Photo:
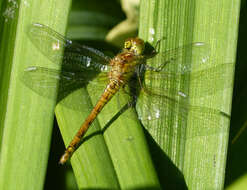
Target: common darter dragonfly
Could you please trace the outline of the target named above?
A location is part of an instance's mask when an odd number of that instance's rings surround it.
[[[132,96],[131,100],[135,102],[138,96],[131,92],[138,90],[140,96],[142,96],[138,103],[142,106],[142,110],[137,108],[138,115],[144,126],[146,122],[155,119],[161,119],[161,115],[169,110],[175,113],[178,117],[183,119],[187,117],[188,112],[192,113],[196,120],[203,120],[206,125],[211,125],[220,120],[225,114],[219,110],[198,106],[190,105],[189,100],[193,95],[188,94],[188,90],[181,90],[181,83],[191,82],[196,90],[203,86],[203,90],[198,90],[195,94],[200,97],[212,94],[225,88],[221,85],[225,78],[231,71],[232,64],[210,65],[209,60],[210,49],[208,45],[202,42],[196,42],[173,49],[162,52],[159,51],[159,45],[160,41],[156,43],[155,48],[151,48],[149,52],[146,50],[148,46],[143,40],[137,37],[127,39],[124,44],[122,51],[112,58],[98,50],[90,47],[73,42],[47,26],[40,24],[32,24],[28,30],[28,36],[37,49],[51,61],[56,64],[61,66],[61,70],[42,67],[40,66],[30,66],[25,69],[21,78],[24,84],[39,94],[51,98],[57,98],[62,102],[74,90],[87,86],[88,84],[93,85],[93,93],[97,91],[98,87],[102,88],[98,101],[70,143],[60,161],[62,165],[70,158],[90,126],[100,112],[116,93],[125,93]],[[159,85],[152,81],[171,81],[173,84]],[[67,105],[74,109],[81,104],[79,99],[78,104],[74,105],[67,103]],[[58,95],[57,97],[55,92],[58,88]],[[215,131],[213,127],[209,129]],[[193,61],[193,65],[189,63]]]

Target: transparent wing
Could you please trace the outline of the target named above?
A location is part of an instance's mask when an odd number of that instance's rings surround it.
[[[220,90],[221,90],[232,85],[232,83],[224,83],[227,77],[232,74],[232,67],[235,66],[231,63],[227,63],[218,65],[213,65],[209,62],[210,48],[206,43],[200,42],[196,42],[191,44],[186,45],[170,50],[163,52],[158,53],[155,57],[150,60],[152,66],[148,65],[142,65],[144,71],[145,70],[144,82],[143,86],[150,92],[154,94],[176,98],[183,96],[188,98],[188,93],[189,89],[181,90],[181,86],[193,86],[193,89],[197,90],[194,92],[190,92],[190,97],[200,97],[213,94]]]
[[[225,63],[205,69],[193,72],[186,72],[178,73],[180,72],[174,73],[168,72],[164,69],[157,71],[147,70],[145,73],[145,81],[143,85],[149,92],[153,94],[171,97],[176,98],[183,96],[190,97],[190,98],[197,97],[201,97],[213,94],[217,92],[233,85],[232,82],[225,82],[228,76],[232,75],[233,67],[234,65],[231,63]],[[185,83],[189,83],[190,86],[193,86],[193,89],[190,90],[190,95],[186,94],[189,93],[180,89],[181,83],[186,86]],[[160,81],[163,81],[167,84],[160,85]],[[158,83],[154,82],[158,80]],[[167,82],[170,81],[170,83]]]
[[[81,110],[81,104],[88,100],[81,100],[75,105],[74,101],[69,101],[69,98],[65,98],[71,93],[81,89],[89,84],[94,84],[95,88],[94,87],[95,93],[99,88],[104,89],[108,81],[107,74],[111,67],[108,65],[110,58],[106,56],[101,52],[93,48],[75,43],[48,27],[41,24],[32,24],[28,29],[28,36],[32,42],[40,52],[54,63],[61,66],[61,71],[47,68],[34,66],[26,68],[24,72],[22,73],[21,78],[25,85],[40,95],[46,97],[53,99],[57,98],[58,102],[62,103],[71,109]],[[58,88],[58,94],[56,92]]]
[[[83,109],[84,102],[89,101],[81,98],[83,97],[78,97],[78,101],[76,103],[69,98],[66,97],[75,92],[85,87],[89,84],[94,85],[94,93],[101,93],[98,96],[102,93],[108,81],[107,73],[102,73],[98,74],[97,72],[91,71],[92,72],[87,71],[83,72],[61,71],[53,69],[50,69],[42,67],[33,66],[25,69],[23,73],[21,74],[20,78],[23,83],[32,90],[38,94],[44,97],[51,99],[57,99],[57,103],[61,103],[67,107],[75,110],[79,110]],[[57,91],[58,88],[58,93]]]
[[[153,70],[157,71],[160,70],[168,72],[177,73],[181,73],[195,71],[199,69],[203,69],[207,67],[209,65],[210,47],[209,45],[203,42],[197,42],[189,44],[180,47],[162,52],[158,52],[157,55],[150,59],[147,59],[151,61],[151,66],[146,65],[146,70]],[[193,61],[193,65],[191,64]]]
[[[42,54],[49,58],[49,59],[56,64],[62,64],[62,66],[66,66],[69,70],[74,71],[83,70],[88,69],[86,70],[106,71],[107,69],[106,65],[109,63],[110,58],[106,56],[100,51],[90,47],[83,45],[81,45],[71,41],[47,26],[40,24],[35,23],[31,25],[28,29],[28,35],[33,44],[42,52]]]
[[[181,127],[181,130],[186,130],[186,133],[183,133],[187,136],[184,138],[193,138],[193,137],[209,135],[216,134],[223,130],[219,127],[223,119],[228,119],[231,117],[223,112],[219,110],[198,106],[193,106],[189,104],[188,100],[182,98],[179,100],[177,100],[166,97],[149,96],[149,93],[142,92],[138,100],[137,109],[138,116],[144,126],[149,132],[162,134],[166,133],[170,131],[170,135],[173,135],[169,127],[173,125],[177,127]],[[190,122],[195,123],[197,127],[200,126],[200,131],[191,129],[193,130],[187,131],[186,128],[186,124],[188,121],[189,114],[193,114],[193,121]],[[157,119],[159,119],[159,122],[163,122],[163,125],[159,125],[157,130],[152,123],[153,121],[157,123]],[[175,120],[179,121],[181,126],[176,123],[175,124]],[[174,124],[173,121],[169,120],[170,118],[174,118]]]
[[[233,64],[210,65],[209,58],[210,49],[208,45],[200,42],[197,42],[157,54],[154,58],[150,59],[151,64],[143,66],[145,73],[142,85],[142,91],[138,99],[137,108],[138,115],[144,125],[149,131],[154,132],[165,130],[168,130],[172,123],[166,118],[174,118],[180,121],[181,125],[186,125],[189,113],[193,115],[194,122],[200,123],[201,129],[199,133],[198,130],[190,131],[187,135],[187,137],[191,137],[205,135],[215,133],[222,129],[217,128],[222,120],[222,118],[229,118],[229,116],[219,110],[217,110],[205,107],[190,105],[190,98],[207,96],[231,86],[233,84],[225,82],[226,78],[232,73]],[[148,127],[150,123],[157,122],[157,118],[160,121],[168,121],[162,128],[156,129],[151,129]],[[189,88],[193,85],[193,89]]]

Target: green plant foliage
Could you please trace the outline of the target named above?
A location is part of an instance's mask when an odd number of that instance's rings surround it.
[[[0,113],[1,143],[0,166],[0,189],[43,189],[49,152],[50,140],[52,130],[54,114],[54,106],[55,102],[49,101],[36,94],[21,82],[20,77],[26,67],[33,65],[50,65],[49,61],[36,49],[27,37],[27,29],[31,23],[37,22],[52,26],[58,31],[65,33],[67,18],[70,6],[70,1],[61,1],[57,2],[43,1],[7,1],[1,1],[0,14],[0,70],[0,102],[1,108]]]
[[[117,96],[111,100],[100,114],[97,119],[92,125],[87,133],[84,141],[71,158],[71,162],[79,188],[91,188],[96,189],[100,188],[111,189],[122,188],[120,189],[149,187],[152,188],[159,188],[159,183],[150,158],[148,149],[142,129],[134,111],[128,108],[125,113],[119,113],[120,109],[125,105],[118,102],[126,98]],[[74,110],[70,108],[62,103],[56,107],[56,115],[60,129],[66,145],[69,143],[95,104],[106,85],[98,86],[88,84],[87,88],[76,91],[66,97],[64,101],[71,102],[70,105],[82,105],[81,109]],[[107,9],[103,18],[107,18],[109,14]],[[133,118],[128,118],[129,114]],[[93,28],[94,24],[93,22],[91,28]],[[97,39],[98,35],[94,37]]]
[[[224,184],[231,189],[242,189],[246,178],[238,173],[239,162],[233,154],[245,146],[237,141],[230,153],[225,183],[225,172],[227,155],[232,92],[238,29],[238,20],[240,8],[240,0],[219,1],[187,0],[183,1],[161,0],[142,0],[138,8],[138,1],[122,1],[110,0],[106,1],[96,0],[73,1],[70,12],[71,1],[33,1],[3,0],[0,4],[0,153],[0,189],[55,189],[94,189],[224,189]],[[129,94],[119,93],[105,107],[93,123],[81,144],[67,164],[58,166],[59,158],[77,131],[96,103],[107,83],[98,84],[103,78],[95,78],[92,83],[82,86],[56,101],[57,89],[43,91],[32,89],[32,78],[27,75],[23,76],[26,67],[37,66],[60,70],[59,66],[52,63],[48,54],[38,49],[28,36],[28,28],[31,23],[41,23],[63,35],[67,34],[68,38],[93,47],[111,56],[119,52],[123,39],[130,34],[135,34],[138,20],[139,20],[139,36],[148,43],[146,47],[155,47],[158,54],[150,61],[146,61],[151,69],[146,71],[143,80],[144,89],[140,90],[135,109],[129,106]],[[246,125],[245,111],[234,115],[234,127]],[[58,125],[52,134],[54,114],[54,108]],[[240,72],[238,80],[245,84],[245,75]],[[237,111],[240,106],[244,110],[244,104],[238,102],[235,107]],[[242,49],[245,53],[245,45],[242,41]],[[92,76],[85,70],[85,76]],[[46,43],[45,39],[39,43]],[[243,58],[238,61],[244,63]],[[43,75],[44,81],[48,77]],[[46,92],[51,93],[48,98]],[[106,39],[108,43],[102,42]]]
[[[150,136],[150,147],[162,187],[170,187],[167,189],[179,189],[183,188],[194,189],[222,189],[224,185],[226,158],[231,107],[231,98],[233,86],[233,78],[237,37],[239,6],[240,2],[232,1],[185,1],[181,2],[171,1],[142,1],[141,9],[140,22],[140,30],[139,35],[154,45],[157,40],[165,38],[161,43],[160,48],[161,56],[164,51],[196,42],[203,42],[204,46],[201,50],[197,51],[192,48],[184,52],[180,59],[173,61],[176,63],[185,62],[182,69],[170,64],[168,70],[172,72],[180,69],[180,75],[165,82],[160,79],[149,81],[149,77],[146,77],[146,83],[150,86],[156,88],[160,86],[163,90],[170,89],[167,93],[178,92],[186,97],[188,101],[183,102],[183,97],[173,102],[173,105],[167,104],[167,100],[156,101],[162,111],[161,116],[162,120],[153,120],[147,121],[144,125],[147,129]],[[144,98],[139,106],[142,114],[144,115],[150,112],[143,107]],[[151,63],[153,67],[159,65],[164,58],[157,56],[157,60]],[[201,54],[208,55],[208,59],[200,59]],[[146,100],[151,103],[153,98]],[[189,70],[191,73],[182,72]],[[169,73],[167,77],[169,80]]]

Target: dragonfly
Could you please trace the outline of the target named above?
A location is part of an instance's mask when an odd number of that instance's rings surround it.
[[[75,90],[90,84],[97,89],[97,86],[103,86],[102,93],[99,97],[97,102],[66,149],[59,162],[61,164],[66,163],[78,147],[83,137],[93,122],[104,107],[112,98],[117,93],[123,93],[131,95],[126,89],[132,89],[125,86],[137,86],[143,97],[139,102],[144,108],[145,112],[137,108],[138,115],[145,127],[145,122],[155,119],[160,119],[161,113],[169,109],[177,113],[175,107],[179,106],[179,117],[183,118],[187,117],[188,112],[193,112],[197,120],[206,120],[207,123],[218,121],[224,115],[222,111],[204,107],[189,105],[188,100],[190,97],[187,92],[180,90],[179,84],[189,79],[194,82],[193,84],[199,88],[201,84],[197,84],[198,79],[206,78],[203,84],[207,86],[206,90],[196,92],[198,97],[212,94],[219,90],[223,90],[221,84],[225,80],[226,74],[230,72],[232,64],[211,65],[208,69],[210,49],[206,43],[202,42],[196,42],[162,52],[159,52],[160,41],[152,48],[147,53],[148,44],[138,37],[129,38],[124,42],[124,46],[120,53],[111,58],[102,52],[94,48],[76,43],[68,39],[47,26],[39,23],[34,23],[28,29],[28,37],[37,49],[52,62],[62,67],[61,70],[38,66],[30,66],[25,69],[21,78],[25,85],[40,95],[51,98],[58,97],[59,101],[65,99],[68,94]],[[159,81],[172,80],[175,85],[158,86],[151,81]],[[195,65],[189,64],[196,54]],[[145,100],[153,100],[152,104],[147,104]],[[75,109],[76,105],[67,104]],[[210,88],[212,82],[216,88]],[[58,96],[54,92],[58,87]],[[137,97],[133,95],[135,102]]]

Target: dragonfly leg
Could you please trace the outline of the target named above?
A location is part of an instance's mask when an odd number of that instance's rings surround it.
[[[145,65],[147,69],[151,71],[158,72],[162,71],[163,69],[170,61],[166,61],[165,63],[157,67],[156,68],[149,65]]]
[[[156,43],[154,47],[154,51],[157,53],[155,54],[159,53],[160,47],[160,43],[161,41],[167,39],[164,37],[160,39],[156,42]]]

